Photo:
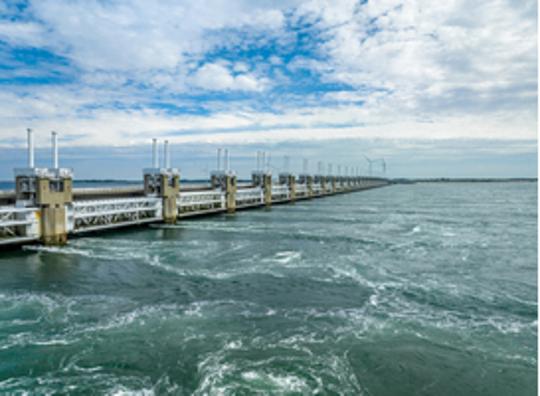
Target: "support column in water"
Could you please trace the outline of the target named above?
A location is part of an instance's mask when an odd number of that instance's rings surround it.
[[[165,223],[175,223],[177,219],[178,215],[177,198],[180,192],[180,174],[172,174],[170,175],[162,175],[161,182],[162,209],[162,213],[163,219]]]
[[[158,155],[158,143],[157,139],[152,139],[152,168],[147,168],[143,170],[144,184],[144,192],[146,196],[160,197],[162,200],[162,218],[165,223],[175,223],[177,219],[178,215],[177,199],[180,192],[180,170],[170,167],[170,153],[169,142],[165,139],[163,148],[164,158],[163,167],[160,167]]]
[[[231,174],[225,174],[224,177],[225,187],[226,199],[227,213],[234,213],[236,210],[236,201],[237,183],[237,179],[235,175]]]
[[[72,186],[73,173],[70,169],[59,168],[58,153],[58,137],[56,132],[52,132],[52,168],[34,168],[34,153],[33,134],[32,130],[28,128],[28,167],[15,169],[16,185],[16,206],[38,208],[39,218],[39,234],[41,242],[46,245],[61,245],[67,242],[68,225],[67,218],[67,205],[73,201]]]
[[[313,195],[313,177],[310,175],[306,175],[306,184],[308,193],[308,197],[312,197]]]
[[[289,199],[291,202],[295,202],[296,198],[296,180],[295,176],[287,172],[288,173],[281,173],[279,176],[279,183],[282,185],[287,185],[289,189]]]
[[[263,175],[262,182],[264,201],[265,206],[270,207],[272,204],[272,177],[271,173],[264,173]]]
[[[332,191],[332,194],[335,194],[337,190],[336,189],[336,178],[337,177],[333,176],[328,177],[330,178],[331,187]]]
[[[66,204],[72,203],[72,179],[70,174],[65,177],[60,177],[60,175],[53,174],[49,175],[45,175],[36,179],[36,204],[40,207],[41,217],[41,240],[44,245],[62,245],[67,243],[67,217]]]

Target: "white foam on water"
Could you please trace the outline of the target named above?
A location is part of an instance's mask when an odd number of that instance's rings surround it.
[[[273,259],[273,261],[283,265],[286,265],[294,261],[300,261],[302,257],[302,253],[299,251],[282,251],[276,253]]]
[[[37,253],[45,253],[58,254],[70,256],[77,256],[95,259],[108,260],[118,260],[119,258],[112,256],[104,254],[100,254],[90,249],[79,249],[75,247],[65,246],[61,247],[49,246],[31,245],[23,246],[23,250],[36,252]]]
[[[168,272],[176,274],[176,275],[185,276],[189,275],[190,274],[186,271],[179,268],[168,265],[161,262],[160,256],[156,254],[148,258],[150,259],[145,260],[146,263],[153,267],[159,268]]]
[[[106,393],[107,395],[112,396],[151,396],[155,395],[155,391],[152,389],[139,389],[135,390],[122,386],[115,386],[113,389]]]

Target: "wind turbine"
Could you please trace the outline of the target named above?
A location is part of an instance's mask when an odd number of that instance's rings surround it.
[[[372,165],[374,161],[369,158],[368,157],[364,155],[365,158],[369,165],[369,176],[372,176]]]
[[[372,159],[371,159],[364,155],[365,158],[369,165],[369,176],[372,176],[373,168],[373,163],[381,163],[382,173],[385,174],[386,174],[386,162],[384,158]]]

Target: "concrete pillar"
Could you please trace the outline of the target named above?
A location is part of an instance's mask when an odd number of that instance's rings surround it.
[[[282,185],[287,185],[289,189],[289,198],[292,203],[296,200],[296,180],[295,176],[289,173],[284,173],[279,175],[279,183]]]
[[[161,195],[163,200],[162,205],[162,216],[165,223],[175,223],[177,219],[178,215],[177,198],[179,194],[180,190],[180,177],[178,174],[170,175],[172,176],[165,175],[160,179],[161,185]]]
[[[294,175],[289,175],[288,178],[288,183],[289,187],[290,197],[291,202],[295,202],[296,200],[296,179]]]
[[[269,207],[272,203],[272,178],[271,174],[268,173],[264,173],[266,174],[263,174],[262,183],[264,202],[265,206]]]
[[[146,196],[162,197],[162,218],[165,223],[175,223],[178,215],[177,198],[180,191],[180,175],[177,169],[148,168],[144,170],[144,191]]]
[[[36,182],[36,204],[39,206],[41,215],[41,240],[44,245],[61,245],[67,243],[67,217],[66,204],[72,203],[72,177],[61,178],[37,177]]]
[[[236,176],[227,174],[228,175],[224,175],[225,186],[226,196],[226,204],[228,213],[234,213],[236,210],[236,201],[237,181]]]
[[[311,175],[306,175],[305,180],[307,188],[308,193],[308,197],[312,197],[313,195],[313,179]]]
[[[66,212],[66,208],[63,204],[62,206],[43,206],[41,209],[41,240],[44,245],[63,245],[67,243],[67,224],[66,220],[67,216]]]
[[[324,176],[319,176],[319,181],[321,185],[322,193],[322,195],[326,195],[326,177]]]
[[[331,187],[332,189],[332,194],[335,194],[337,192],[336,181],[336,177],[334,176],[330,176]]]

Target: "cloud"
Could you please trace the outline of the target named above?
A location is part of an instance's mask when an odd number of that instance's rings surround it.
[[[204,3],[168,0],[157,2],[149,0],[140,0],[133,2],[115,1],[105,2],[74,0],[76,1],[41,0],[31,2],[30,10],[33,16],[50,28],[47,34],[47,46],[55,51],[71,58],[75,64],[86,70],[113,70],[136,71],[152,69],[175,69],[182,65],[186,55],[200,54],[217,44],[206,32],[234,28],[247,28],[261,30],[278,29],[283,22],[282,10],[258,6],[242,1],[212,0]],[[35,45],[35,35],[17,33],[16,29],[12,26],[11,39],[22,36],[28,45]]]
[[[46,32],[42,25],[35,22],[7,21],[0,21],[0,40],[4,41],[14,46],[18,46],[21,45],[37,47],[45,45],[47,41],[43,38]]]
[[[192,85],[196,87],[211,91],[233,90],[248,91],[259,91],[263,90],[266,84],[266,80],[258,80],[252,75],[248,73],[244,73],[233,75],[226,66],[218,63],[207,63],[202,66],[193,74],[189,80]],[[235,65],[235,71],[246,71],[247,66],[241,66]]]
[[[343,82],[356,87],[367,86],[392,92],[387,99],[397,111],[407,110],[417,112],[472,111],[471,107],[482,108],[507,106],[514,108],[516,101],[528,106],[525,111],[534,111],[532,104],[536,100],[537,28],[535,1],[513,2],[498,0],[486,2],[451,1],[436,5],[426,0],[407,2],[388,0],[367,3],[360,5],[353,1],[341,1],[336,8],[329,2],[314,2],[300,11],[319,17],[318,27],[324,32],[325,41],[320,51],[326,56],[327,69],[321,69],[326,79]],[[506,94],[502,101],[500,94],[503,89]]]
[[[206,2],[137,0],[133,1],[34,0],[23,10],[9,7],[6,18],[0,19],[0,58],[6,68],[0,71],[0,136],[3,146],[20,145],[27,125],[41,131],[55,129],[65,133],[73,146],[143,144],[150,136],[167,136],[178,143],[213,142],[234,142],[238,144],[362,138],[411,139],[536,139],[537,28],[536,3],[531,0],[516,3],[504,0],[469,2],[454,0],[439,4],[424,0],[402,2],[391,0],[362,2],[350,0],[263,1],[233,0],[211,0]],[[38,83],[27,78],[41,75]]]

